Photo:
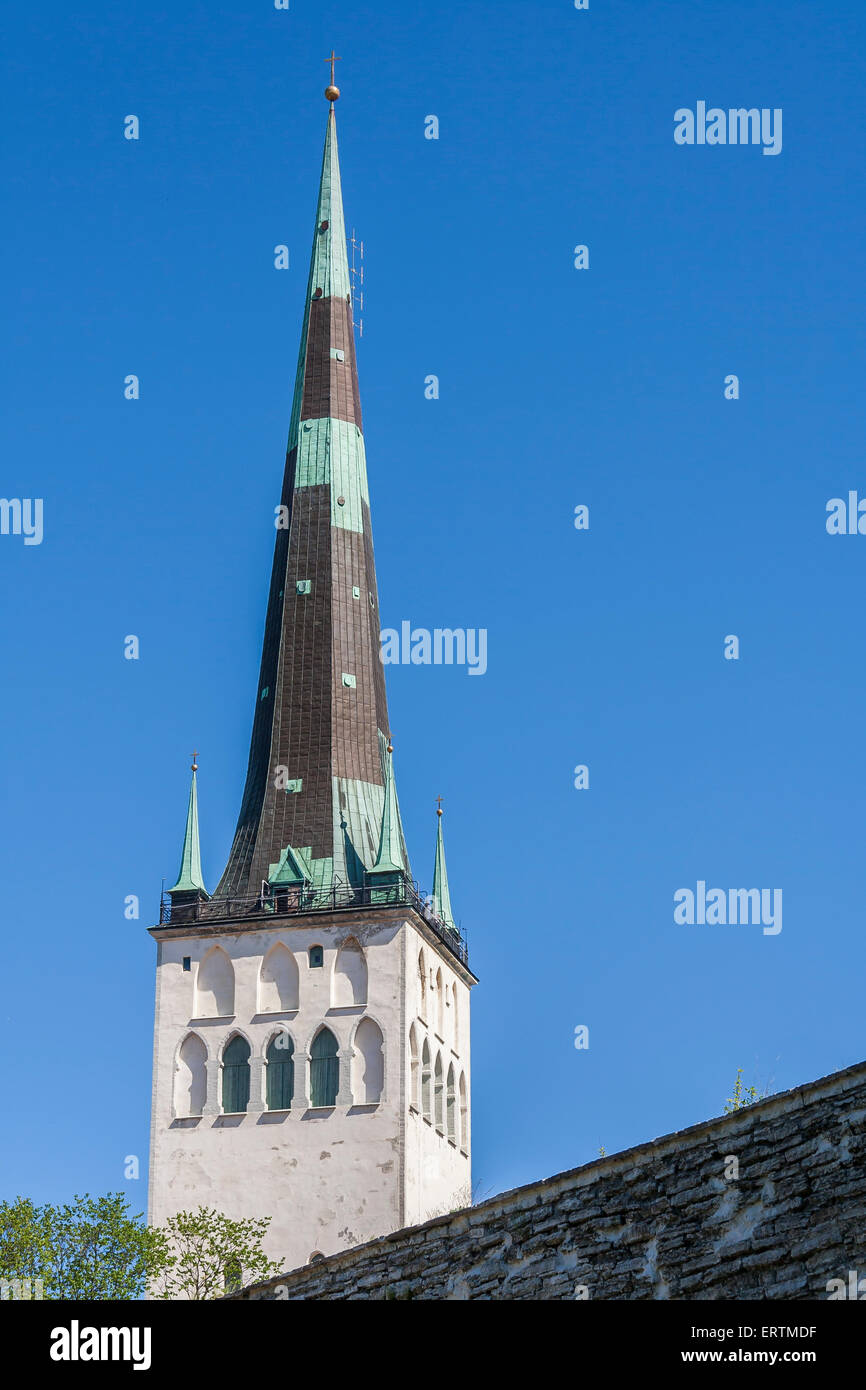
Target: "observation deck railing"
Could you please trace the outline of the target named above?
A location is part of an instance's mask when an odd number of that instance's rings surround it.
[[[207,925],[260,917],[268,923],[276,919],[322,912],[347,911],[370,906],[406,905],[413,907],[442,941],[463,964],[468,966],[468,945],[462,933],[441,921],[434,911],[431,900],[421,894],[416,884],[405,880],[400,883],[359,888],[337,884],[328,888],[275,886],[255,896],[228,896],[208,899],[191,897],[173,904],[169,892],[162,892],[159,922],[161,926],[200,924]]]

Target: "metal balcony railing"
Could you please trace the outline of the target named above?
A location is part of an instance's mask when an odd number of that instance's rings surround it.
[[[256,896],[231,896],[209,899],[194,899],[173,905],[169,892],[162,892],[159,925],[185,925],[195,922],[205,925],[260,917],[265,920],[373,906],[407,905],[413,907],[449,949],[463,964],[468,966],[468,948],[466,940],[458,929],[449,927],[437,917],[429,900],[422,896],[416,884],[405,881],[387,886],[355,888],[337,883],[329,888],[298,887],[269,889]]]

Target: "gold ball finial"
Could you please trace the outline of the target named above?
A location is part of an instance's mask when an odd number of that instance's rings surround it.
[[[325,96],[328,101],[332,103],[339,99],[340,95],[340,90],[335,84],[335,62],[343,60],[336,54],[333,48],[332,53],[329,59],[324,60],[330,64],[331,69],[330,82],[325,91]]]
[[[388,754],[393,754],[393,744],[391,739],[389,735],[387,750]]]
[[[192,761],[191,770],[194,774],[198,770],[197,757],[197,750],[195,750],[192,755]]]

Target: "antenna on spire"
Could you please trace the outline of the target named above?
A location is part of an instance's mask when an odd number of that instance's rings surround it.
[[[363,241],[357,241],[353,227],[350,242],[352,253],[351,265],[349,266],[352,289],[353,327],[359,328],[359,337],[363,337],[364,281],[364,246]],[[354,311],[356,303],[359,311],[360,317],[357,323],[354,317]],[[355,255],[356,247],[359,247],[359,262],[356,267]]]

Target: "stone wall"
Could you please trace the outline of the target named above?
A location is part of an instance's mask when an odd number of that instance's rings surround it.
[[[830,1279],[847,1279],[849,1269],[866,1276],[866,1062],[727,1115],[341,1253],[233,1296],[244,1299],[425,1299],[443,1300],[678,1299],[827,1299]]]

